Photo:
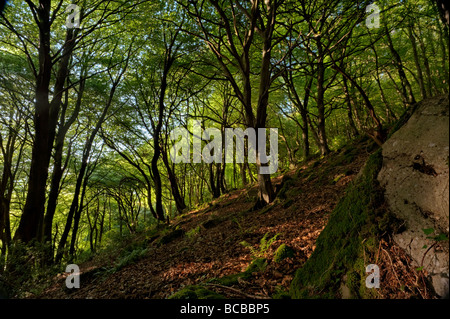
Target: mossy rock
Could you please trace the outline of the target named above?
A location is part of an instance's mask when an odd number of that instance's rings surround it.
[[[287,258],[291,258],[294,257],[295,252],[294,251],[292,248],[287,245],[283,243],[283,244],[280,245],[276,251],[273,260],[274,262],[278,263]]]
[[[317,240],[315,250],[304,266],[297,271],[291,285],[290,293],[293,298],[338,298],[342,277],[353,270],[359,272],[364,271],[360,264],[362,259],[376,249],[377,238],[380,234],[379,220],[384,220],[387,213],[383,208],[383,191],[377,180],[378,173],[381,169],[383,160],[381,150],[377,150],[368,160],[360,177],[350,184],[346,191],[346,195],[340,200],[331,215],[328,223]],[[354,285],[351,290],[357,290]]]
[[[206,229],[211,229],[217,226],[223,222],[223,220],[222,220],[218,218],[214,219],[210,219],[201,224]]]
[[[258,258],[253,261],[247,268],[244,272],[239,273],[226,276],[219,278],[212,279],[211,282],[217,283],[226,286],[231,286],[239,284],[239,278],[248,280],[252,277],[254,273],[259,273],[264,272],[268,265],[267,260],[263,258]]]
[[[195,300],[200,299],[225,299],[225,297],[215,292],[198,285],[191,285],[193,286],[188,286],[175,293],[168,298],[169,299],[191,299]]]
[[[237,273],[239,274],[235,274],[224,276],[225,277],[211,279],[209,282],[216,283],[217,283],[224,286],[230,286],[237,285],[239,282],[239,278],[243,278],[245,274],[241,273]]]
[[[291,198],[290,200],[286,201],[283,205],[282,207],[285,209],[289,208],[294,202]]]
[[[166,235],[165,235],[157,242],[161,245],[164,245],[169,243],[175,240],[184,236],[185,235],[185,231],[182,229],[175,229],[175,230]]]
[[[288,196],[288,191],[295,187],[295,182],[292,178],[288,176],[284,176],[281,183],[281,187],[277,192],[277,197],[281,199],[286,199]]]

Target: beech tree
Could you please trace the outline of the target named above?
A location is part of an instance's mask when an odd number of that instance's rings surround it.
[[[275,54],[276,48],[288,33],[284,27],[290,28],[288,20],[286,16],[288,1],[282,0],[261,1],[255,0],[244,4],[235,0],[215,1],[211,0],[207,2],[193,1],[178,1],[197,24],[197,28],[185,29],[185,31],[203,40],[216,58],[217,68],[230,83],[245,112],[245,124],[249,127],[257,129],[266,127],[267,114],[270,90],[273,83],[282,73],[277,67],[288,54]],[[272,202],[276,196],[269,175],[259,173],[259,168],[266,165],[260,162],[260,155],[258,152],[257,159],[258,181],[259,189],[257,205],[262,205]],[[257,81],[258,91],[257,97],[253,95],[253,81]],[[253,60],[258,50],[262,55],[257,64]]]

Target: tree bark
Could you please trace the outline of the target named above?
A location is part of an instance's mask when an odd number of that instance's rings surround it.
[[[62,108],[62,112],[60,120],[61,124],[57,134],[55,143],[53,173],[52,173],[50,190],[48,196],[47,209],[44,220],[44,227],[43,242],[51,240],[52,236],[52,225],[54,216],[56,209],[58,196],[60,191],[60,183],[70,156],[70,150],[67,156],[66,163],[63,168],[63,150],[66,136],[68,131],[75,121],[78,116],[80,110],[85,84],[85,79],[81,78],[80,82],[77,100],[75,108],[70,118],[69,118],[66,123],[65,114],[68,104],[67,91],[66,94],[66,100]]]
[[[325,120],[326,122],[325,115],[325,105],[324,99],[325,89],[324,85],[325,77],[325,67],[323,61],[319,60],[318,62],[317,81],[317,99],[318,117],[318,121],[317,125],[319,142],[319,148],[322,155],[326,155],[330,153],[330,150],[328,144],[326,131]],[[319,39],[317,42],[319,54],[319,59],[324,58],[321,54],[321,43]]]
[[[353,117],[353,100],[349,92],[347,80],[344,76],[343,78],[343,82],[344,94],[345,94],[348,111],[347,112],[349,123],[353,138],[354,137],[359,136],[359,132],[355,124]]]
[[[45,204],[46,200],[46,190],[49,166],[60,108],[64,87],[68,73],[68,66],[75,44],[75,38],[73,28],[67,31],[64,47],[56,76],[52,101],[49,101],[50,89],[49,89],[53,66],[51,55],[50,37],[51,31],[51,21],[50,16],[51,0],[40,0],[38,8],[30,4],[30,9],[35,12],[39,18],[39,71],[36,81],[34,121],[35,133],[33,145],[27,194],[22,216],[13,240],[19,240],[25,243],[30,243],[33,239],[42,240]]]
[[[387,26],[385,26],[385,32],[387,40],[388,46],[394,59],[393,58],[393,63],[399,75],[401,81],[402,89],[402,93],[404,100],[405,106],[409,107],[417,102],[416,101],[412,89],[411,85],[405,73],[402,60],[399,54],[395,48]]]
[[[167,152],[163,150],[162,155],[163,161],[167,171],[170,184],[171,188],[171,192],[173,196],[176,206],[177,210],[180,214],[186,209],[186,205],[183,197],[181,193],[180,194],[179,184],[175,174],[168,160]]]
[[[411,42],[413,55],[416,68],[417,72],[417,81],[421,91],[422,99],[426,99],[427,97],[427,92],[425,86],[423,74],[419,57],[417,47],[417,43],[413,30],[412,20],[408,26],[408,35]]]

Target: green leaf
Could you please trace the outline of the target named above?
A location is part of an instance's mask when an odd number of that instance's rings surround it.
[[[416,271],[422,271],[424,267],[422,266],[417,268],[416,267]]]
[[[429,235],[433,233],[434,233],[435,229],[434,231],[434,228],[430,228],[426,229],[422,229],[425,234],[425,235]]]
[[[425,249],[429,246],[426,245],[425,244],[422,248],[423,249]]]
[[[442,233],[437,236],[433,238],[436,241],[447,241],[449,240],[447,236],[444,234]]]

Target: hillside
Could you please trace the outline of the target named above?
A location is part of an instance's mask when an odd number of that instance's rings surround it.
[[[48,288],[36,294],[28,294],[32,298],[138,298],[221,298],[290,298],[293,294],[291,287],[297,269],[302,267],[316,248],[316,241],[329,220],[331,214],[368,159],[378,148],[372,140],[360,139],[350,145],[321,159],[312,160],[274,180],[278,190],[277,200],[271,205],[259,210],[252,211],[257,187],[230,192],[204,207],[178,217],[167,226],[162,226],[123,240],[121,249],[107,250],[81,265],[81,289],[65,289],[64,275],[60,274],[53,278]],[[408,265],[408,258],[400,248],[383,240],[377,248],[387,253],[380,255],[380,264],[390,263],[381,274],[384,280],[394,276],[403,283],[403,292],[396,288],[397,283],[389,279],[373,298],[407,298],[431,293],[418,278],[417,272]],[[348,287],[340,289],[330,289],[335,293],[334,297],[349,297]],[[338,287],[341,280],[337,278]]]

